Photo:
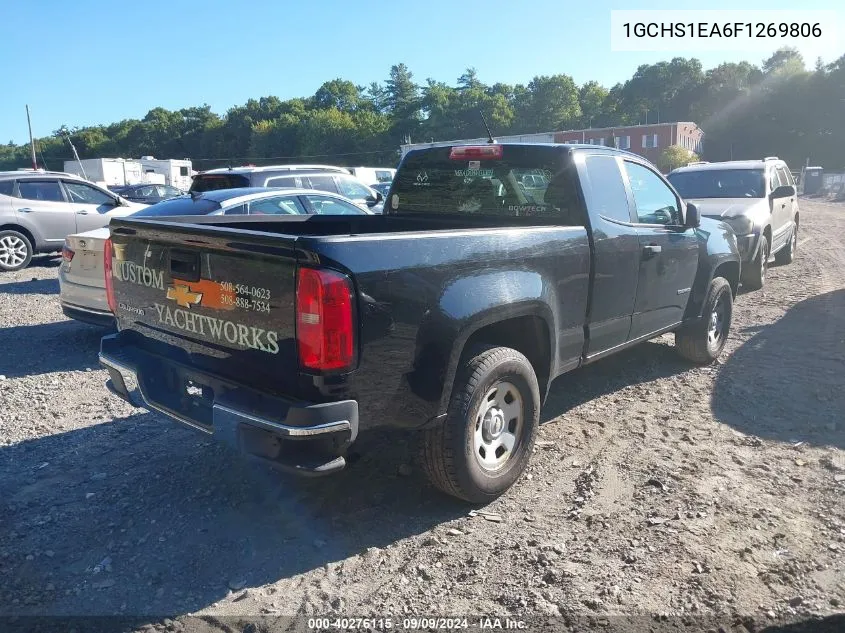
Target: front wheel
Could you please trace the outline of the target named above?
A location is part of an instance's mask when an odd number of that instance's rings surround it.
[[[524,355],[512,348],[483,346],[473,350],[459,369],[446,419],[425,431],[422,438],[421,457],[423,469],[432,483],[443,492],[473,503],[489,503],[510,488],[524,471],[530,457],[539,425],[540,395],[538,383],[533,367]]]
[[[729,282],[721,277],[716,277],[711,281],[705,301],[701,318],[695,322],[685,326],[675,333],[676,348],[682,357],[699,364],[709,364],[716,360],[723,350],[730,330],[732,315],[733,296]]]
[[[15,271],[25,268],[31,261],[33,254],[33,246],[26,236],[14,230],[5,230],[0,232],[0,270],[7,271]]]

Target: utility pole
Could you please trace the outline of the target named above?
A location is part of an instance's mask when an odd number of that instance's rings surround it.
[[[30,140],[31,152],[31,158],[33,170],[37,170],[37,166],[35,146],[32,133],[31,121],[30,116],[30,112],[27,103],[26,109]]]

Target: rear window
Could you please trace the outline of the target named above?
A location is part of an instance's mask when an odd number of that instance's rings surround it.
[[[203,175],[197,175],[193,180],[189,191],[194,192],[201,192],[225,189],[249,187],[250,183],[248,178],[242,175],[236,174],[207,174]]]
[[[14,181],[10,180],[0,181],[0,195],[12,196],[14,185]]]
[[[513,146],[501,145],[501,157],[475,159],[468,157],[452,158],[451,147],[434,148],[408,154],[395,176],[387,206],[390,213],[422,213],[490,215],[519,217],[538,216],[552,217],[559,220],[580,210],[580,199],[574,173],[565,153],[558,148],[541,146]]]
[[[185,196],[168,200],[152,205],[133,214],[133,217],[155,217],[189,215],[206,215],[221,208],[221,206],[218,202],[201,198],[193,199],[189,196]]]

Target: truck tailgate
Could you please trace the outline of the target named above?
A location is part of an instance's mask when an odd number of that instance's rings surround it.
[[[298,370],[295,337],[295,277],[296,273],[295,238],[275,235],[271,238],[251,232],[211,227],[159,223],[148,227],[136,220],[130,226],[112,225],[112,277],[119,330],[137,331],[136,344],[148,352],[163,355],[219,377],[274,393],[290,392],[295,383]]]

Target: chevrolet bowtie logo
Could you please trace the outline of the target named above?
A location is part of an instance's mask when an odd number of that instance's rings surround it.
[[[199,304],[202,298],[202,293],[193,292],[187,285],[178,284],[168,288],[166,294],[166,298],[176,301],[177,305],[188,308],[192,305],[196,305]]]

